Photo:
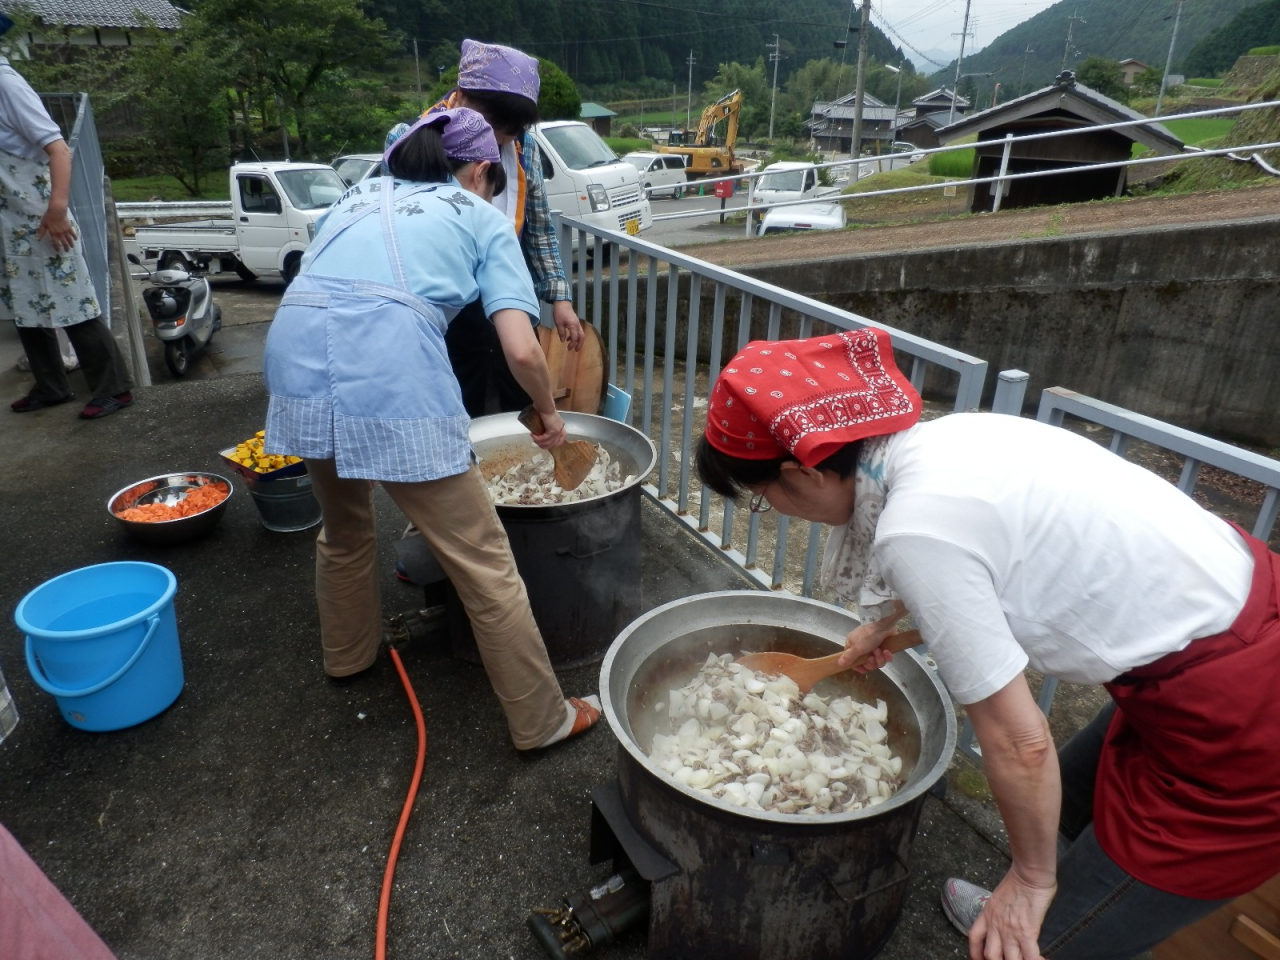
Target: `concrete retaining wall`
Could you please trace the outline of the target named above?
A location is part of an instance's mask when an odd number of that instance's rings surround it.
[[[1165,228],[1114,234],[1031,239],[957,249],[904,252],[743,270],[757,278],[989,360],[993,372],[1018,367],[1032,374],[1028,399],[1033,406],[1042,388],[1059,385],[1201,432],[1268,446],[1280,445],[1280,218],[1235,224]]]

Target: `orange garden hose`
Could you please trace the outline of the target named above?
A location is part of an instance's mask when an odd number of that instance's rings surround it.
[[[393,841],[388,855],[381,892],[377,925],[376,960],[386,960],[386,939],[390,898],[397,859],[403,837],[413,808],[424,767],[426,751],[426,728],[420,705],[397,650],[392,646],[390,653],[413,710],[418,734],[418,745],[415,769]]]

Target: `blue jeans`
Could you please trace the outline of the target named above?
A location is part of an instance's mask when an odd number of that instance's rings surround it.
[[[1148,886],[1125,872],[1100,848],[1093,829],[1093,799],[1096,771],[1105,733],[1116,708],[1112,703],[1058,752],[1063,788],[1060,835],[1071,845],[1059,859],[1057,874],[1058,890],[1046,916],[1039,939],[1042,954],[1049,960],[1128,960],[1159,943],[1178,930],[1215,911],[1229,900],[1200,900],[1173,895]]]

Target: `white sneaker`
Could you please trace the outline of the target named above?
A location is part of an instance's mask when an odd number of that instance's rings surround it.
[[[953,925],[966,936],[992,894],[989,890],[959,878],[950,878],[944,884],[941,894],[941,902],[944,912]]]

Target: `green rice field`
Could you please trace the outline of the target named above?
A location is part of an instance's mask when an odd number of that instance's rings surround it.
[[[975,153],[974,149],[969,149],[929,155],[928,160],[928,171],[932,176],[969,178],[972,173]]]

